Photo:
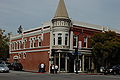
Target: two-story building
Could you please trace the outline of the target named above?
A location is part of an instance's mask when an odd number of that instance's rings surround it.
[[[69,18],[67,10],[65,5],[64,0],[60,0],[55,15],[52,19],[51,21],[45,23],[39,27],[28,30],[25,30],[20,34],[13,36],[11,36],[10,41],[10,62],[18,61],[21,63],[22,63],[24,70],[38,71],[38,66],[40,63],[44,63],[46,66],[45,70],[49,73],[51,64],[57,64],[59,67],[58,71],[61,72],[76,72],[76,60],[78,63],[78,70],[79,72],[83,72],[88,70],[90,69],[94,69],[94,66],[93,61],[91,56],[92,52],[91,40],[90,39],[94,34],[95,33],[104,32],[102,31],[107,31],[108,29],[107,27],[91,24],[86,23],[82,22],[78,22],[74,21]],[[75,49],[78,48],[78,54],[76,59],[75,53],[76,55]]]

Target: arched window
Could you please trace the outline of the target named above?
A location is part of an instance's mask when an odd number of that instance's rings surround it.
[[[25,50],[27,43],[26,45],[27,41],[26,38],[23,43],[24,44],[24,48]]]
[[[33,47],[36,47],[36,37],[34,37],[33,40]]]
[[[20,41],[20,45],[19,43],[20,46],[20,49],[22,49],[22,41]]]
[[[19,49],[19,40],[17,43],[17,49]]]
[[[30,48],[33,48],[33,40],[34,39],[30,38]]]
[[[42,46],[41,45],[41,40],[42,42],[40,35],[38,38],[38,47]]]

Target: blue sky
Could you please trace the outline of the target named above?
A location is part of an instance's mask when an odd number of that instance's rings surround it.
[[[0,28],[5,29],[7,33],[8,32],[11,32],[16,33],[17,29],[20,26],[18,25],[22,25],[25,30],[32,28],[38,27],[42,25],[41,24],[47,21],[50,21],[53,17],[55,13],[59,0],[0,0]],[[120,0],[65,0],[65,3],[68,11],[69,17],[76,21],[80,21],[89,23],[94,24],[105,26],[108,26],[114,29],[120,30]]]

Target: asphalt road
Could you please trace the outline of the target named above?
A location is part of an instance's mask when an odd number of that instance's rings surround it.
[[[63,74],[48,74],[44,73],[46,74],[36,73],[27,72],[15,71],[10,71],[10,73],[0,73],[0,80],[120,80],[120,75],[115,75],[117,76],[111,75],[86,75],[74,74],[64,73],[66,74],[61,73]]]

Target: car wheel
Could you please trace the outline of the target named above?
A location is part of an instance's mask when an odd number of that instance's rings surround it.
[[[113,75],[116,75],[118,73],[115,71],[114,70]]]

